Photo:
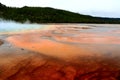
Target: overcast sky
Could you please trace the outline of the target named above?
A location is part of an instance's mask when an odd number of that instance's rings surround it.
[[[0,2],[8,6],[20,7],[25,6],[34,6],[47,7],[51,7],[61,9],[68,10],[70,11],[84,14],[96,16],[109,17],[119,17],[120,19],[120,0],[0,0]]]

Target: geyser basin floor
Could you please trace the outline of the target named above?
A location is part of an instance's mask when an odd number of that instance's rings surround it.
[[[119,50],[120,44],[120,39],[119,32],[120,28],[119,25],[106,25],[84,24],[80,24],[82,25],[76,24],[68,24],[66,25],[61,24],[57,25],[49,25],[53,27],[52,30],[36,31],[19,34],[3,35],[0,36],[0,39],[4,41],[4,44],[0,46],[0,76],[0,80],[119,80],[120,78],[120,48]]]

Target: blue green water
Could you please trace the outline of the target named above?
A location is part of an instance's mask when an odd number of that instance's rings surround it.
[[[45,27],[45,25],[36,24],[24,23],[24,24],[11,21],[0,21],[0,33],[4,33],[15,32],[20,32],[32,30],[38,30],[46,28]]]

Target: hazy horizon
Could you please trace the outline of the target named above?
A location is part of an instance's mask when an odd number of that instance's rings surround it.
[[[7,6],[14,7],[32,6],[37,7],[50,7],[60,9],[67,10],[69,11],[78,13],[88,15],[94,16],[105,17],[120,18],[120,10],[119,12],[120,5],[120,1],[118,0],[89,0],[91,1],[83,0],[85,1],[81,0],[68,0],[70,1],[66,0],[67,1],[59,0],[44,0],[46,1],[38,0],[24,0],[26,1],[22,0],[21,1],[17,0],[12,1],[10,0],[0,0],[1,3]]]

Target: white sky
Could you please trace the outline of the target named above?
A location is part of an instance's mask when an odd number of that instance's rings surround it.
[[[21,7],[26,5],[27,6],[34,6],[47,7],[51,7],[61,9],[68,10],[70,11],[79,13],[84,14],[96,16],[111,17],[119,17],[120,19],[120,0],[0,0],[0,2],[8,6]]]

